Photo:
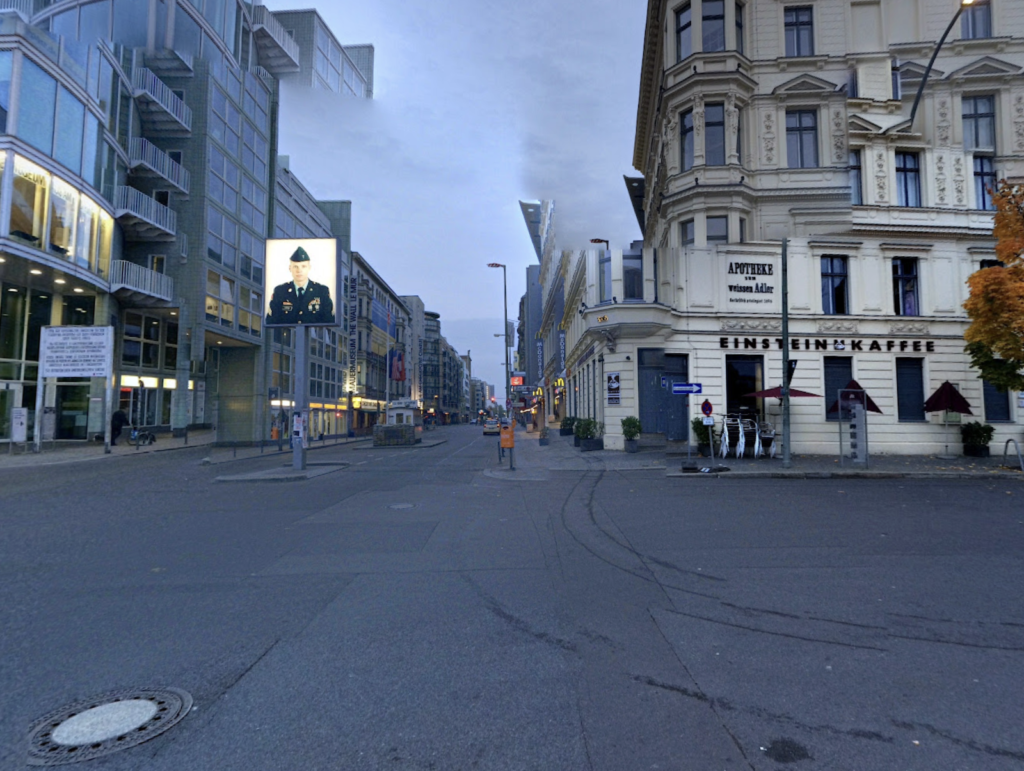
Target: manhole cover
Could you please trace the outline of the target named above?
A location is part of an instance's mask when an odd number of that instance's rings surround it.
[[[416,504],[408,503],[397,503],[388,505],[388,508],[394,510],[402,510],[414,508]]]
[[[174,688],[139,688],[114,691],[70,704],[49,713],[35,722],[29,732],[29,764],[46,766],[64,764],[87,760],[136,746],[166,731],[185,717],[191,709],[193,699],[187,692]]]

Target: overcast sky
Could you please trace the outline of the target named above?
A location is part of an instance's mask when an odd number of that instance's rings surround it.
[[[504,389],[502,330],[502,271],[486,268],[488,261],[507,264],[509,317],[515,319],[525,286],[525,267],[537,260],[517,201],[529,199],[555,199],[558,247],[590,247],[589,238],[608,238],[617,249],[641,236],[622,177],[636,174],[631,165],[646,4],[619,0],[593,0],[584,4],[567,0],[447,0],[441,4],[404,0],[268,0],[272,10],[316,7],[342,44],[372,43],[375,47],[374,99],[369,101],[310,93],[282,105],[280,152],[291,156],[291,168],[315,197],[352,200],[352,244],[399,294],[419,294],[428,309],[441,313],[442,333],[460,353],[472,352],[473,375]]]

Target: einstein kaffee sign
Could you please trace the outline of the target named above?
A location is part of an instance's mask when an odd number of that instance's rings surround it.
[[[763,259],[748,261],[730,258],[721,265],[724,275],[722,284],[724,288],[727,310],[740,310],[758,312],[774,311],[780,308],[779,299],[781,295],[780,268],[777,260]]]

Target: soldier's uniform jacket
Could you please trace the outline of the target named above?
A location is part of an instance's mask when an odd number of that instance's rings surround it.
[[[267,318],[267,325],[286,325],[335,323],[333,304],[328,287],[309,280],[299,298],[293,281],[275,287],[270,302],[270,312]]]

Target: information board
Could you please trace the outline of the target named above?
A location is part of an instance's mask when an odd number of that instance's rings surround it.
[[[11,441],[14,443],[27,443],[28,408],[12,408],[11,413]]]
[[[68,378],[110,377],[113,369],[113,327],[48,326],[42,328],[40,356],[40,376],[45,377]]]

